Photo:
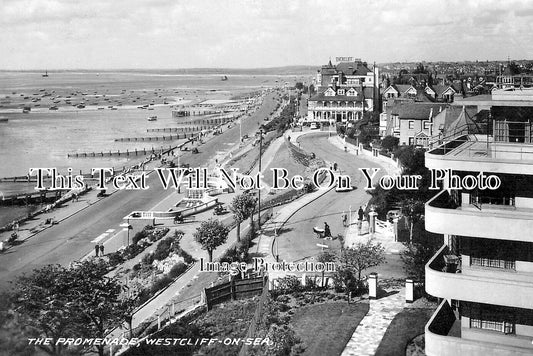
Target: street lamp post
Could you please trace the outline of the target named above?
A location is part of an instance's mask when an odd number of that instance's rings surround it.
[[[262,150],[263,130],[262,125],[259,130],[259,156],[258,173],[260,176],[262,170],[261,166]],[[258,188],[258,226],[260,229],[261,225],[261,220],[260,222],[261,216],[261,190],[259,185]]]
[[[129,224],[129,220],[128,218],[127,223],[120,224],[120,227],[127,229],[127,246],[131,245],[130,244],[130,240],[129,238],[130,234],[129,232],[132,228],[133,227]]]

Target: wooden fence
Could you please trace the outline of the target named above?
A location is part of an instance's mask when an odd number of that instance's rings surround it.
[[[240,280],[233,279],[229,282],[224,283],[213,287],[204,289],[205,299],[208,311],[215,305],[230,300],[234,300],[251,297],[262,293],[265,285],[268,285],[266,277],[259,277]]]

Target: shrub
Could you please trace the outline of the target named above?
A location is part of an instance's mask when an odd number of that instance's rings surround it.
[[[127,246],[124,250],[122,254],[122,256],[125,260],[133,258],[141,252],[142,252],[143,248],[136,244],[134,244]]]
[[[134,236],[132,240],[133,245],[134,244],[137,244],[139,241],[147,236],[147,234],[144,229],[143,231],[137,232]]]
[[[142,263],[146,265],[151,265],[153,263],[154,259],[154,255],[152,252],[147,254],[142,258]]]
[[[135,264],[133,267],[133,271],[137,271],[141,269],[141,264],[139,263]]]
[[[299,278],[295,276],[286,276],[288,277],[279,278],[278,281],[278,286],[277,290],[278,290],[282,293],[291,293],[295,292],[297,293],[301,291],[303,289]]]
[[[125,261],[121,254],[118,252],[108,253],[107,255],[109,259],[109,265],[112,267],[114,267],[124,262]]]
[[[154,294],[158,291],[164,288],[170,284],[172,282],[173,278],[172,278],[167,274],[157,279],[153,284],[150,289],[151,293]]]
[[[184,250],[180,248],[178,252],[178,255],[182,257],[184,260],[185,264],[190,265],[188,264],[192,264],[195,260],[191,255]]]
[[[168,274],[169,277],[173,279],[174,279],[182,274],[187,270],[187,266],[186,264],[182,262],[178,262],[177,264],[172,267]]]
[[[169,237],[165,239],[161,240],[157,246],[153,256],[155,260],[163,260],[169,256],[171,249],[172,241]]]

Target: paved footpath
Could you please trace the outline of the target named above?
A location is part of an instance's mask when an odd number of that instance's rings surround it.
[[[369,303],[370,308],[367,314],[362,320],[356,329],[341,355],[342,356],[372,356],[374,355],[388,327],[393,319],[399,312],[403,310],[406,305],[405,298],[405,288],[398,290],[388,292],[391,293],[396,293],[376,300],[370,300]]]

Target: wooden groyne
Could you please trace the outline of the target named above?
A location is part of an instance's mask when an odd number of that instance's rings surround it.
[[[47,190],[33,193],[11,195],[3,197],[0,201],[0,206],[10,206],[19,205],[40,204],[54,202],[58,200],[67,190]]]
[[[233,115],[228,115],[217,117],[211,117],[205,118],[207,117],[197,118],[187,118],[178,122],[181,125],[218,125],[227,123],[236,119],[241,116],[239,115],[235,115],[231,114]]]
[[[0,183],[37,183],[37,174],[29,176],[30,175],[22,176],[4,177],[0,178]],[[71,173],[72,176],[79,175],[86,179],[97,179],[98,175],[97,173],[93,174],[90,172],[84,172],[80,169],[79,172],[73,171]],[[121,168],[117,168],[113,167],[115,174],[120,174],[126,170],[126,165]],[[43,178],[45,182],[51,181],[52,177],[50,174],[46,174]],[[67,176],[69,172],[59,171],[57,175]]]
[[[207,129],[210,129],[210,126],[203,126],[191,127],[187,126],[189,127],[181,127],[163,128],[159,128],[147,129],[147,132],[195,132]]]
[[[167,146],[169,147],[165,147],[155,148],[154,147],[147,149],[146,148],[140,149],[127,150],[119,151],[121,150],[113,151],[88,152],[76,153],[68,153],[67,156],[69,158],[76,158],[99,157],[110,157],[119,156],[117,157],[126,156],[140,156],[152,154],[158,154],[162,151],[167,150],[173,150],[172,146]]]
[[[141,141],[163,141],[176,140],[189,138],[193,137],[196,133],[185,133],[183,134],[179,134],[173,135],[171,134],[167,136],[157,136],[139,137],[121,138],[115,139],[115,142],[120,142]]]

